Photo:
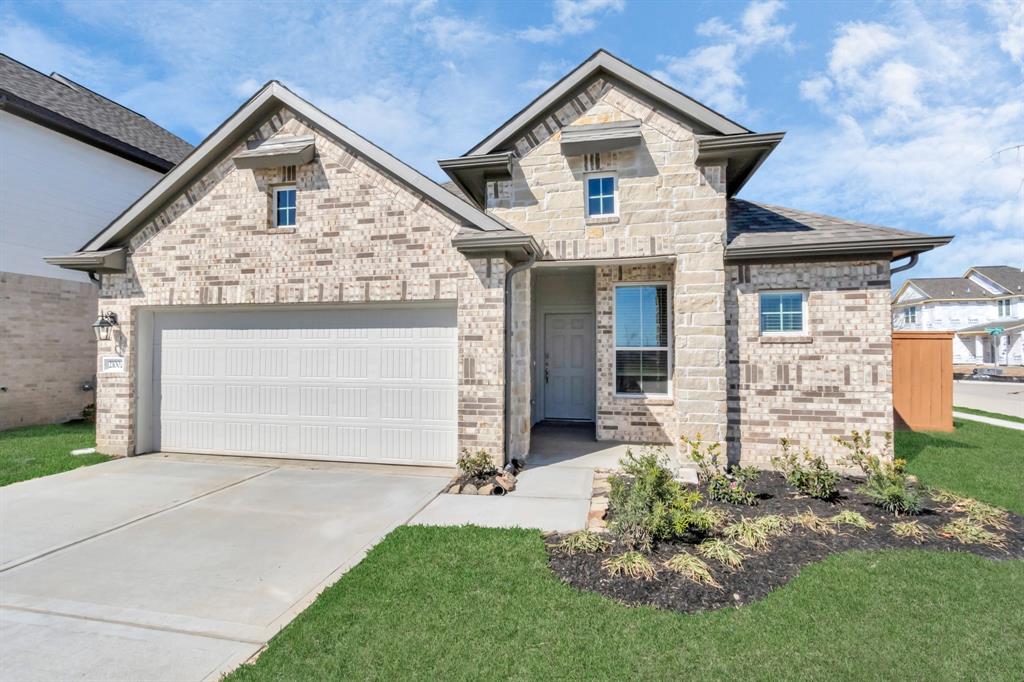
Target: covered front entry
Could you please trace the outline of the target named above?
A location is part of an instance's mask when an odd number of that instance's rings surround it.
[[[457,456],[457,351],[456,312],[453,306],[422,305],[401,307],[361,307],[325,309],[267,307],[259,310],[156,312],[152,320],[152,372],[140,371],[141,382],[151,377],[152,390],[140,385],[140,424],[140,440],[149,450],[428,465],[453,465]]]

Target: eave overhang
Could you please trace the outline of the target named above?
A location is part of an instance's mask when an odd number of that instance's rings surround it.
[[[732,263],[778,261],[795,261],[833,257],[850,257],[887,256],[890,261],[931,250],[949,243],[955,237],[951,236],[925,236],[886,239],[807,244],[795,244],[760,246],[728,246],[725,250],[725,262]]]
[[[718,161],[726,161],[726,184],[727,196],[731,197],[737,194],[784,137],[784,132],[772,133],[749,133],[721,136],[698,136],[696,162],[703,165]]]
[[[486,185],[489,180],[506,179],[511,179],[513,152],[501,152],[492,154],[459,157],[450,159],[439,160],[438,164],[457,186],[481,208],[485,206]]]
[[[241,152],[233,157],[236,168],[243,169],[261,169],[303,165],[312,161],[315,155],[315,138],[311,135],[306,136],[288,136],[271,138],[259,143],[255,143],[245,151]]]
[[[537,256],[540,252],[539,246],[532,235],[515,232],[510,232],[503,234],[460,235],[452,239],[452,244],[459,252],[468,257],[503,257],[513,263],[524,262],[532,256]]]
[[[563,155],[570,156],[607,152],[638,146],[642,143],[641,121],[636,119],[605,123],[567,126],[561,130],[561,150]]]
[[[126,269],[126,248],[116,248],[99,251],[78,252],[61,256],[43,258],[45,262],[65,269],[88,272],[103,273],[123,273]]]

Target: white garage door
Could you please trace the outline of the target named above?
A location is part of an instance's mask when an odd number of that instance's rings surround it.
[[[456,315],[453,307],[418,307],[371,309],[157,313],[154,322],[152,443],[159,451],[251,455],[430,465],[455,463],[457,452],[457,350]]]

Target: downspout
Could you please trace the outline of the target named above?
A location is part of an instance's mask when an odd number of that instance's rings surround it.
[[[890,269],[890,275],[898,273],[909,269],[915,266],[918,261],[919,255],[918,253],[914,253],[909,256],[909,261],[903,265]]]
[[[506,464],[510,461],[511,435],[509,427],[510,415],[511,383],[510,378],[512,361],[511,357],[512,337],[512,326],[511,322],[512,310],[512,282],[514,275],[530,268],[536,263],[537,257],[535,251],[529,255],[528,260],[513,267],[506,272],[504,290],[504,318],[505,324],[504,349],[504,460]]]

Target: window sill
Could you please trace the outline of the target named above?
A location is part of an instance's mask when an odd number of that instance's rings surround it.
[[[587,217],[584,223],[588,226],[595,226],[613,224],[619,223],[620,219],[617,215],[613,216],[607,215],[605,216],[601,216]]]
[[[612,395],[616,400],[620,399],[624,400],[640,402],[645,405],[658,406],[670,406],[674,404],[674,400],[672,396],[668,395],[623,394],[616,393]]]
[[[259,234],[293,234],[297,231],[295,227],[272,227],[265,229],[257,233]]]
[[[760,335],[760,343],[769,344],[808,344],[813,343],[813,337],[804,335],[787,335],[782,334],[778,335]]]

